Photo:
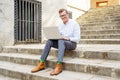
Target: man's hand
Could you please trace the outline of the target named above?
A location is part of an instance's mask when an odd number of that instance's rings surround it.
[[[61,39],[70,40],[70,38],[66,36],[61,36]]]

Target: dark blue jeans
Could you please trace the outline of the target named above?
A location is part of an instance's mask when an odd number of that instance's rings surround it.
[[[42,55],[40,59],[45,60],[46,60],[47,57],[51,48],[51,47],[59,49],[58,50],[58,57],[57,61],[62,62],[63,62],[63,58],[65,50],[74,50],[76,47],[76,43],[71,41],[65,40],[48,40],[44,48]]]

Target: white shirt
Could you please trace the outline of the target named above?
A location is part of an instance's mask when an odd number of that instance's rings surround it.
[[[70,38],[70,41],[77,42],[81,41],[80,40],[80,28],[79,24],[75,21],[71,19],[70,18],[66,24],[63,23],[59,24],[58,28],[59,30],[60,35],[66,36]]]

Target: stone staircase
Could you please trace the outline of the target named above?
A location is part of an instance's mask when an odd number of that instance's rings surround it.
[[[0,80],[120,80],[120,39],[119,35],[120,31],[120,20],[119,22],[120,17],[118,16],[120,16],[119,12],[120,6],[114,6],[112,7],[102,8],[96,9],[92,9],[78,19],[79,24],[80,22],[82,33],[82,40],[79,42],[82,44],[78,44],[77,49],[73,51],[66,51],[65,54],[63,66],[64,68],[63,72],[56,76],[50,76],[50,72],[52,71],[55,66],[57,58],[57,51],[58,50],[54,49],[51,50],[46,62],[46,69],[38,72],[36,73],[31,73],[31,69],[35,67],[36,66],[38,62],[44,47],[44,44],[15,45],[13,46],[4,46],[1,51],[0,54]]]
[[[79,17],[77,20],[81,27],[81,38],[82,38],[80,42],[82,44],[120,44],[120,13],[119,15],[120,11],[120,6],[110,6],[112,7],[107,7],[95,9],[91,9],[86,13]]]
[[[42,51],[44,47],[44,45],[40,44],[35,44],[31,45],[23,45],[9,46],[5,46],[2,51],[0,55],[0,75],[4,75],[5,76],[22,80],[120,80],[120,45],[78,45],[77,49],[73,51],[66,51],[65,53],[64,62],[63,64],[64,68],[63,72],[56,76],[50,76],[50,73],[53,69],[56,63],[57,57],[57,51],[56,49],[52,49],[46,63],[46,69],[42,71],[40,71],[36,73],[32,73],[30,72],[32,68],[34,68],[37,64]]]

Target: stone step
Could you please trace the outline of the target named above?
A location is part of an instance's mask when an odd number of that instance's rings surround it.
[[[90,13],[89,11],[89,14],[86,14],[86,13],[79,17],[80,18],[90,18],[88,17],[93,18],[94,17],[95,18],[99,18],[104,17],[102,18],[107,17],[112,17],[116,16],[114,17],[118,16],[119,18],[120,14],[119,15],[120,11],[112,11],[111,13],[107,12],[109,13],[102,12],[102,10],[100,11],[103,13],[92,12]]]
[[[100,23],[106,23],[107,20],[107,23],[116,22],[120,22],[120,18],[114,18],[116,17],[112,18],[107,18],[95,19],[96,18],[83,19],[79,22],[84,23],[97,23],[95,24]]]
[[[81,25],[102,25],[100,26],[106,25],[110,25],[108,26],[113,25],[119,25],[119,22],[107,22],[107,21],[103,23],[101,22],[97,22],[93,21],[95,22],[91,21],[90,22],[89,24],[87,21],[79,21],[77,22]]]
[[[96,20],[94,20],[88,19],[90,20],[85,20],[79,21],[79,24],[88,24],[86,25],[93,24],[105,24],[116,23],[120,23],[120,22],[119,18],[118,20],[108,20],[110,21],[103,20],[105,21],[101,20],[102,21],[98,20],[100,21]]]
[[[120,14],[113,11],[112,13],[104,14],[99,14],[99,16],[95,16],[97,15],[93,13],[90,14],[90,13],[80,16],[77,20],[80,20],[81,21],[86,19],[87,21],[90,20],[96,20],[100,21],[103,20],[104,21],[105,20],[118,19],[120,18]]]
[[[6,76],[0,75],[0,80],[21,80],[19,79],[11,78]]]
[[[81,29],[86,28],[100,28],[101,31],[101,27],[103,30],[104,28],[107,29],[120,29],[119,26],[120,26],[119,23],[115,22],[117,23],[110,23],[98,24],[100,23],[96,24],[95,23],[87,24],[89,23],[84,24],[80,24],[80,27]]]
[[[97,18],[100,19],[100,18],[106,18],[106,17],[114,18],[115,17],[116,18],[116,17],[119,17],[120,15],[119,13],[120,13],[120,11],[114,11],[112,10],[112,12],[108,12],[106,13],[105,11],[103,11],[103,9],[99,12],[97,11],[90,12],[88,11],[88,13],[86,13],[79,17],[79,20],[80,18],[85,19],[86,18],[86,19],[89,19],[89,18],[95,18],[95,19]],[[102,12],[101,14],[100,12]],[[88,14],[89,13],[89,14]]]
[[[101,34],[103,35],[104,34],[120,34],[120,29],[110,29],[106,30],[87,30],[81,31],[81,35],[92,35],[99,34],[97,35]]]
[[[81,38],[84,39],[120,39],[120,34],[97,34],[93,35],[81,35]]]
[[[80,73],[76,72],[75,72],[63,70],[63,72],[58,75],[54,76],[50,76],[50,72],[54,69],[48,68],[47,68],[44,70],[40,71],[36,73],[32,73],[30,72],[32,68],[36,67],[34,66],[26,65],[22,65],[9,62],[1,61],[0,62],[0,66],[1,64],[0,69],[0,74],[5,75],[12,77],[21,79],[22,80],[119,80],[119,78],[114,78],[105,76],[101,76],[92,74],[84,73],[78,72]]]
[[[99,8],[95,9],[97,8],[93,9],[91,9],[88,11],[92,16],[93,13],[96,14],[112,14],[113,12],[120,13],[119,9],[120,9],[119,7],[118,9],[117,6],[108,6],[110,7]],[[113,9],[113,7],[114,7],[114,8]],[[111,10],[112,10],[112,11],[111,12]],[[105,13],[103,13],[103,12],[104,12]],[[94,16],[94,15],[93,14],[93,16]]]
[[[101,59],[116,60],[120,60],[120,55],[119,53],[120,49],[120,45],[107,45],[103,44],[105,45],[98,45],[100,44],[96,45],[98,44],[92,45],[78,44],[76,50],[70,51],[66,50],[68,51],[65,51],[65,57],[80,58],[85,58],[94,59],[92,58],[97,59]],[[26,54],[41,55],[45,45],[43,44],[38,44],[34,45],[33,44],[29,45],[22,45],[10,46],[6,46],[4,47],[2,52],[5,53],[17,53]],[[50,52],[50,55],[55,56],[56,58],[57,54],[57,49],[52,48]],[[109,42],[109,40],[105,41],[108,42]],[[120,40],[119,39],[119,44],[120,44]],[[114,40],[116,43],[117,41],[116,39],[116,41]]]
[[[89,12],[92,12],[101,13],[99,12],[104,13],[102,12],[108,13],[112,13],[112,11],[117,11],[115,12],[120,12],[120,11],[119,11],[120,7],[119,5],[114,5],[116,6],[111,6],[100,8],[95,9],[97,8],[93,9],[95,8],[89,10]]]
[[[118,13],[115,13],[108,15],[111,19],[120,19],[120,14]]]
[[[119,21],[120,18],[120,14],[114,13],[116,14],[111,13],[113,14],[108,14],[96,16],[94,15],[95,16],[90,15],[86,17],[82,16],[80,16],[82,17],[77,20],[82,21],[89,21],[87,22],[92,21],[96,21],[94,22],[103,21],[109,20],[106,22],[115,21]]]
[[[114,22],[108,23],[110,22],[106,22],[103,24],[98,22],[92,23],[93,22],[89,23],[85,22],[86,23],[79,22],[80,27],[81,25],[81,29],[84,28],[90,28],[94,27],[92,28],[98,27],[99,28],[104,27],[102,28],[107,27],[107,29],[112,29],[117,28],[115,29],[120,29],[119,27],[120,25],[119,24],[120,22]]]
[[[79,43],[80,44],[112,44],[119,45],[120,43],[120,39],[81,39]]]
[[[120,14],[113,11],[112,13],[104,14],[100,14],[97,16],[96,14],[92,13],[88,13],[79,17],[77,20],[82,21],[83,19],[83,22],[86,18],[87,21],[91,20],[95,21],[94,20],[102,21],[101,20],[105,21],[105,20],[118,19],[120,18]]]
[[[91,25],[85,26],[85,24],[82,28],[81,26],[81,31],[92,30],[118,30],[116,29],[120,30],[120,26],[108,25],[101,25],[101,27],[97,26],[99,25],[91,26],[93,25],[89,26]]]
[[[89,23],[93,22],[94,24],[95,22],[99,22],[102,23],[100,22],[106,23],[106,20],[110,20],[107,22],[111,22],[111,19],[104,17],[105,18],[100,17],[102,18],[98,18],[92,17],[93,18],[88,17],[86,20],[86,18],[79,21],[82,22],[80,21]],[[116,17],[116,19],[117,19],[117,18]]]
[[[120,22],[120,17],[115,18],[117,17],[113,17],[111,20],[111,22]]]
[[[81,72],[94,74],[98,75],[107,76],[111,77],[120,78],[120,61],[110,60],[94,59],[87,59],[71,58],[64,58],[63,69],[65,70],[77,72]],[[0,55],[1,56],[0,61],[4,61],[13,62],[18,64],[31,65],[37,65],[38,60],[39,62],[39,57],[41,56],[37,55],[30,55],[26,54],[28,55],[20,54],[14,54],[12,53],[8,54],[2,53],[4,54]],[[49,67],[54,68],[54,66],[52,66],[56,64],[56,62],[57,58],[52,56],[49,56],[46,63],[46,67]]]

